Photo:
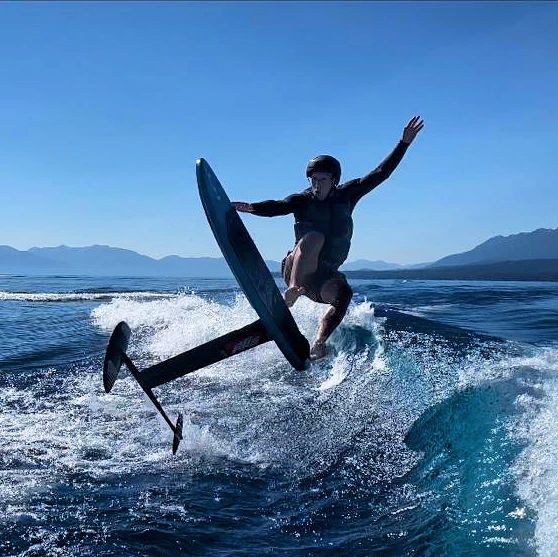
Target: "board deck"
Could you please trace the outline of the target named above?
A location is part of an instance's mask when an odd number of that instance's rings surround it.
[[[274,341],[291,365],[298,370],[304,369],[309,355],[309,344],[298,328],[267,266],[218,179],[208,163],[203,159],[198,159],[196,166],[196,171],[200,198],[213,233],[226,261],[249,302],[257,313],[270,338]]]

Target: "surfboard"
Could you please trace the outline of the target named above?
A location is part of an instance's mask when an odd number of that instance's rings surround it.
[[[238,214],[232,205],[222,185],[206,160],[202,158],[196,162],[196,171],[199,193],[205,213],[216,240],[227,263],[249,302],[258,315],[269,336],[276,344],[290,364],[297,370],[303,370],[309,355],[309,344],[298,328],[268,268]]]
[[[249,234],[212,169],[203,158],[197,162],[196,169],[200,197],[211,228],[224,257],[251,305],[259,316],[258,320],[161,362],[155,364],[143,370],[139,370],[126,353],[131,333],[130,327],[124,322],[120,322],[114,330],[108,344],[103,367],[103,383],[107,393],[111,391],[118,377],[120,368],[125,365],[169,426],[173,433],[173,454],[177,451],[182,435],[183,417],[180,412],[174,424],[154,394],[152,389],[200,369],[270,341],[274,341],[290,364],[298,370],[304,369],[309,356],[309,343],[299,330],[277,287],[273,278]]]

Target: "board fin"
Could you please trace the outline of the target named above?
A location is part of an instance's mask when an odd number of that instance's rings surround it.
[[[130,327],[123,320],[114,329],[108,344],[103,367],[103,382],[105,390],[108,394],[111,391],[117,378],[122,364],[125,364],[127,368],[167,423],[173,432],[173,453],[175,455],[182,437],[183,421],[183,415],[179,413],[176,424],[173,424],[150,388],[143,380],[140,372],[128,356],[126,351],[131,333]]]
[[[176,454],[179,444],[182,439],[183,423],[183,417],[182,413],[179,413],[175,427],[173,439],[173,446],[172,448],[173,454]]]
[[[114,329],[109,341],[106,352],[103,369],[103,381],[105,392],[109,393],[112,389],[117,379],[120,368],[123,362],[122,355],[126,353],[131,333],[130,327],[122,320]]]
[[[245,326],[150,367],[142,371],[138,369],[126,353],[131,333],[129,326],[123,321],[118,324],[111,335],[107,348],[103,370],[103,383],[107,393],[112,390],[122,364],[126,365],[131,374],[151,401],[173,432],[173,455],[177,450],[182,437],[183,417],[180,413],[175,425],[170,419],[153,392],[153,388],[176,379],[204,367],[269,341],[270,338],[260,319]]]

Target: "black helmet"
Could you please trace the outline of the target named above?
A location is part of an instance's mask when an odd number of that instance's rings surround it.
[[[341,166],[339,161],[330,155],[320,155],[310,160],[307,166],[306,172],[306,176],[310,178],[313,172],[327,172],[332,174],[336,185],[339,181],[341,176]]]

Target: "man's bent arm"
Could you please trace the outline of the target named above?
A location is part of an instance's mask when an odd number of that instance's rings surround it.
[[[351,181],[347,186],[355,202],[386,180],[393,172],[400,163],[410,144],[403,141],[400,141],[395,148],[377,168],[362,178]]]
[[[250,213],[259,216],[271,217],[276,216],[286,215],[293,212],[301,196],[296,194],[288,197],[282,200],[269,200],[250,204]]]

